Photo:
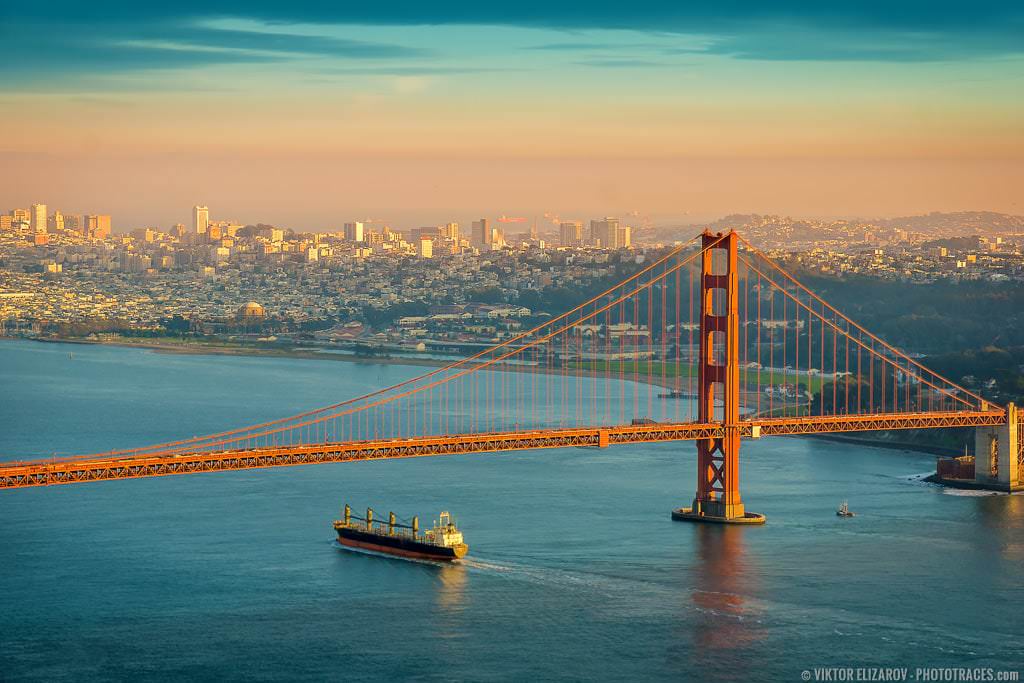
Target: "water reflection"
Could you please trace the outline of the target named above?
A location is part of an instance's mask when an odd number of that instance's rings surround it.
[[[986,526],[995,529],[1012,529],[1017,530],[1024,526],[1024,494],[1016,495],[980,495],[976,497],[978,516]]]
[[[1013,563],[1024,562],[1024,493],[1014,495],[985,495],[975,497],[976,516],[986,529],[986,533],[972,535],[973,542],[987,552],[996,551],[1003,560]]]
[[[697,560],[693,568],[694,587],[690,597],[698,615],[693,626],[694,659],[723,677],[748,679],[750,659],[744,651],[753,644],[766,638],[766,632],[759,622],[758,610],[751,602],[749,597],[754,587],[755,573],[745,552],[744,536],[752,530],[736,526],[699,524],[694,526]]]
[[[468,574],[465,566],[456,563],[444,565],[438,568],[439,585],[437,594],[438,598],[438,606],[445,612],[453,614],[461,612],[464,608],[464,600]]]

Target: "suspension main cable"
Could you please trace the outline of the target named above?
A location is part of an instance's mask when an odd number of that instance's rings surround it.
[[[323,421],[361,412],[438,386],[445,383],[484,369],[492,365],[548,340],[561,333],[597,316],[632,296],[648,288],[689,263],[703,253],[703,249],[695,252],[678,263],[647,282],[579,319],[534,340],[527,346],[510,350],[499,356],[491,358],[484,362],[421,387],[416,387],[397,395],[377,400],[372,403],[321,417],[296,425],[268,430],[251,436],[265,436]],[[237,439],[226,439],[221,441],[204,444],[203,449],[234,442]],[[541,327],[547,326],[565,319],[565,314]],[[494,351],[508,345],[507,341],[488,350]],[[724,235],[706,248],[712,248],[724,239]]]
[[[62,462],[86,458],[135,454],[145,454],[151,451],[162,453],[167,449],[177,446],[196,446],[208,441],[234,436],[241,438],[246,433],[320,414],[367,400],[465,365],[499,349],[526,338],[544,328],[560,321],[628,284],[673,258],[700,238],[699,235],[675,247],[660,259],[626,279],[607,289],[591,299],[556,317],[501,343],[423,374],[393,385],[353,398],[337,403],[290,416],[227,431],[175,441],[128,449],[114,450],[82,455],[61,459]],[[293,428],[297,425],[281,428],[284,429]]]
[[[760,257],[775,269],[779,271],[784,277],[815,300],[867,336],[880,344],[887,349],[925,372],[941,379],[959,390],[985,404],[998,405],[974,393],[938,374],[926,367],[895,347],[889,344],[860,325],[841,312],[797,280],[785,270],[753,245],[741,235],[737,234],[738,238],[743,242],[752,253]]]
[[[847,332],[843,332],[837,324],[814,312],[812,308],[788,292],[770,277],[757,268],[740,254],[740,259],[750,268],[763,277],[796,304],[808,311],[809,315],[813,315],[834,329],[846,335],[848,339],[851,338]],[[893,360],[873,349],[859,339],[853,338],[854,343],[862,347],[867,352],[897,370],[902,370],[902,367]],[[975,408],[970,402],[952,393],[947,389],[938,386],[929,381],[922,375],[916,374],[917,378],[923,383],[972,408]],[[945,378],[923,367],[928,374],[948,382]],[[960,388],[956,384],[949,382],[953,387]],[[849,322],[839,313],[840,318]],[[990,402],[980,399],[986,403]]]
[[[247,433],[300,418],[295,416],[205,437],[198,437],[181,442],[173,442],[169,445],[194,445],[203,450],[247,439],[259,438],[290,431],[310,425],[364,411],[432,388],[495,364],[542,342],[607,310],[618,303],[649,287],[694,260],[704,249],[695,252],[651,280],[576,321],[535,340],[526,346],[514,349],[426,385],[419,387],[363,405],[326,415],[322,415],[331,408],[312,410],[301,416],[321,415],[314,419],[252,433]],[[628,278],[578,306],[526,332],[474,355],[399,384],[335,405],[341,408],[383,394],[458,367],[510,345],[540,330],[559,322],[630,283],[669,261],[696,240],[698,236],[674,248],[665,256]],[[163,444],[122,452],[111,452],[83,455],[61,460],[65,462],[92,457],[108,457],[114,454],[113,460],[123,460],[139,455],[167,455],[176,451],[157,451]],[[243,434],[234,438],[221,438]]]

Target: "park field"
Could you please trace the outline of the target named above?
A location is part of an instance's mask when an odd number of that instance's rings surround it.
[[[658,361],[653,360],[635,361],[616,361],[597,360],[572,362],[565,364],[569,369],[585,372],[589,371],[614,375],[635,376],[672,379],[680,378],[687,380],[691,378],[696,381],[697,369],[695,364]],[[798,382],[807,385],[812,393],[820,391],[823,381],[822,377],[816,375],[810,376],[784,373],[779,370],[772,371],[767,369],[740,368],[740,382],[748,388]]]

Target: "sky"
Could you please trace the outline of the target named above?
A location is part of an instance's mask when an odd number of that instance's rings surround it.
[[[650,2],[303,2],[196,0],[160,3],[0,0],[0,153],[0,210],[41,202],[71,213],[111,213],[116,229],[188,223],[192,204],[208,204],[214,219],[273,223],[302,230],[336,230],[344,221],[373,218],[405,228],[489,215],[590,217],[638,212],[660,223],[687,223],[743,212],[866,217],[974,208],[1024,214],[1024,5],[1019,2],[748,1]]]

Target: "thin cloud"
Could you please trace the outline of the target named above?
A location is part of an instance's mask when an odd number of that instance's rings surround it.
[[[183,23],[165,25],[118,26],[118,30],[85,29],[58,23],[43,30],[11,31],[7,38],[4,59],[0,60],[0,72],[8,83],[31,85],[39,78],[49,78],[63,81],[88,75],[97,76],[163,70],[183,70],[211,66],[284,62],[312,56],[354,60],[422,59],[434,54],[431,50],[393,44],[311,35],[263,31],[224,30]]]
[[[311,54],[353,58],[409,58],[412,48],[282,33],[265,35],[198,28],[206,21],[229,18],[256,20],[266,25],[385,26],[502,26],[565,31],[630,30],[661,37],[675,35],[710,39],[706,52],[736,59],[905,62],[912,61],[971,60],[1024,54],[1024,4],[1007,0],[980,0],[971,3],[885,4],[848,0],[809,3],[804,0],[740,0],[724,4],[715,0],[695,0],[683,3],[648,2],[587,5],[534,0],[503,4],[458,0],[439,4],[398,0],[391,3],[345,2],[317,3],[270,0],[181,0],[164,3],[142,3],[135,0],[107,0],[98,3],[64,0],[44,3],[12,0],[3,7],[0,34],[5,43],[5,60],[20,51],[19,69],[61,58],[48,56],[51,51],[67,57],[63,61],[72,70],[82,53],[65,50],[67,37],[96,36],[95,48],[102,49],[104,40],[131,40],[163,33],[183,44],[212,48],[217,39],[224,46],[279,55]],[[566,40],[524,48],[545,51],[622,50],[630,46]],[[167,56],[167,62],[223,63],[228,57]],[[128,54],[152,68],[159,54]],[[234,61],[247,60],[239,53]]]
[[[431,53],[427,50],[391,44],[362,41],[322,36],[263,31],[250,31],[189,26],[151,29],[140,32],[145,38],[169,40],[179,44],[211,49],[228,49],[299,55],[330,56],[363,59],[383,59],[423,57]]]
[[[518,71],[517,69],[478,67],[433,66],[427,65],[412,66],[390,65],[380,66],[332,67],[317,69],[318,73],[348,75],[416,76],[453,75]]]
[[[574,63],[579,65],[597,68],[630,69],[665,68],[678,67],[679,65],[642,59],[614,58],[601,59],[579,60]]]
[[[524,50],[535,51],[567,52],[582,51],[604,51],[627,48],[636,48],[649,47],[648,45],[635,43],[633,44],[626,44],[583,42],[576,43],[572,42],[564,42],[560,43],[552,43],[525,47]]]

